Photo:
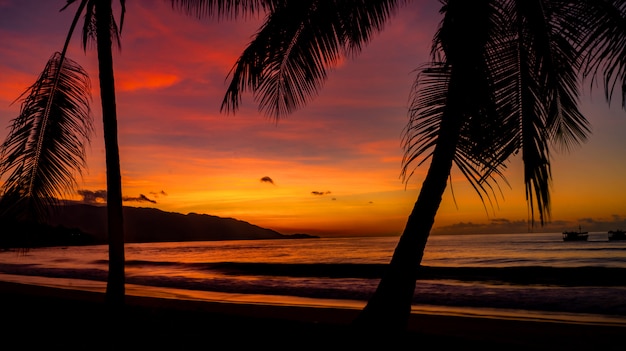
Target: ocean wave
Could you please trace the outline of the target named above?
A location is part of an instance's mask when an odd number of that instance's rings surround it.
[[[419,271],[413,303],[418,304],[477,307],[504,308],[581,313],[591,313],[626,316],[626,269],[618,268],[581,267],[574,268],[528,267],[485,268],[481,267],[441,267],[423,266]],[[231,262],[197,263],[130,261],[128,265],[136,268],[126,278],[126,283],[131,284],[181,289],[246,294],[280,295],[330,299],[345,299],[367,301],[373,294],[386,265],[378,264],[288,264]],[[82,268],[76,269],[40,266],[31,264],[0,264],[0,273],[19,275],[106,281],[108,273],[104,268]],[[198,278],[173,274],[151,274],[158,267],[173,267],[168,272],[175,272],[174,267],[195,270],[210,270],[221,273]]]
[[[422,266],[416,272],[417,280],[439,280],[443,279],[465,281],[497,282],[526,285],[531,284],[569,286],[626,286],[626,268],[588,266],[568,267],[530,266],[496,267],[459,267],[437,266]],[[176,262],[133,261],[128,261],[126,266],[174,266],[193,269],[217,271],[223,274],[235,275],[275,276],[296,277],[339,278],[380,279],[387,268],[387,264],[309,263],[259,263],[237,262],[186,263]]]
[[[530,266],[496,267],[459,267],[437,266],[421,266],[416,272],[416,280],[452,280],[464,282],[480,282],[494,284],[563,286],[605,286],[626,287],[626,268],[588,266],[568,267]],[[388,266],[384,264],[312,263],[259,263],[237,262],[197,262],[193,263],[160,261],[130,260],[125,263],[130,268],[139,268],[140,272],[149,272],[158,266],[162,271],[155,279],[162,279],[161,275],[163,269],[180,270],[217,273],[232,277],[247,276],[309,278],[380,279]],[[10,274],[51,276],[56,277],[96,279],[106,279],[106,269],[90,268],[58,268],[27,264],[0,263],[0,272]],[[102,266],[106,266],[106,261],[101,261]]]

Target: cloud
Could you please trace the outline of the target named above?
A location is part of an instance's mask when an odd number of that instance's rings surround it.
[[[169,87],[179,82],[180,78],[178,76],[171,74],[167,74],[152,72],[140,72],[134,71],[131,73],[123,71],[116,75],[120,77],[119,82],[120,91],[134,91],[144,89],[160,89]]]
[[[261,182],[271,183],[269,184],[275,185],[273,179],[268,176],[265,176],[260,179]]]
[[[94,191],[90,190],[80,189],[77,191],[78,195],[82,196],[82,202],[87,203],[102,203],[106,202],[107,195],[107,191],[105,190],[98,190]]]
[[[321,196],[331,194],[331,192],[329,191],[322,192],[320,191],[312,191],[311,194],[317,196]]]
[[[100,203],[106,203],[107,195],[107,190],[96,190],[96,191],[81,189],[76,192],[82,197],[82,202],[89,204]],[[135,197],[131,197],[127,196],[123,197],[123,201],[128,202],[147,202],[156,204],[157,202],[149,198],[143,194],[138,195],[140,196]],[[151,192],[149,193],[155,197],[164,196],[168,195],[162,190],[159,192]]]
[[[157,198],[160,196],[165,196],[169,195],[164,191],[162,190],[159,192],[150,192],[148,193],[154,197],[158,197]]]
[[[141,194],[137,197],[123,197],[123,201],[130,202],[148,202],[156,204],[157,202],[154,200],[150,199],[143,194]]]

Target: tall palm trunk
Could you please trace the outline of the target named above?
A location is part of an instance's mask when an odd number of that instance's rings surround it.
[[[432,160],[418,197],[389,264],[374,294],[369,300],[366,306],[354,322],[355,326],[385,331],[406,329],[416,284],[417,270],[421,263],[426,244],[445,190],[452,165],[461,124],[460,118],[444,118],[442,123],[438,142],[432,156]]]
[[[109,268],[106,295],[107,302],[114,307],[121,307],[124,303],[125,292],[124,253],[124,236],[121,187],[121,175],[117,133],[117,121],[112,53],[111,26],[112,11],[111,0],[97,0],[96,7],[97,44],[103,123],[106,159],[107,187],[107,213],[109,253]]]

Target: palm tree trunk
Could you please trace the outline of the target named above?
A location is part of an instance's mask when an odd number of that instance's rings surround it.
[[[417,276],[429,235],[431,230],[449,178],[462,128],[468,117],[482,115],[483,109],[492,102],[483,100],[489,95],[476,89],[484,89],[488,84],[485,78],[484,48],[490,33],[488,23],[491,4],[489,0],[474,1],[458,0],[449,0],[447,4],[447,8],[442,26],[438,34],[447,67],[450,71],[447,83],[445,108],[442,113],[438,136],[430,165],[419,195],[395,250],[390,263],[376,290],[361,313],[353,323],[357,326],[368,329],[396,332],[406,329],[410,314]]]
[[[433,154],[431,163],[416,202],[384,275],[380,281],[377,289],[353,324],[359,328],[375,331],[400,331],[406,328],[410,314],[412,300],[416,284],[417,272],[422,260],[424,250],[446,187],[452,165],[461,124],[459,118],[452,113],[447,113],[445,117],[455,116],[451,118],[444,118],[440,130],[439,138]]]
[[[107,213],[109,253],[109,268],[106,295],[106,301],[113,307],[120,307],[124,305],[125,291],[125,278],[124,267],[125,263],[124,250],[124,237],[121,184],[121,175],[117,133],[117,121],[112,51],[111,28],[112,9],[111,0],[97,0],[96,5],[97,44],[102,110],[106,160],[107,186]]]

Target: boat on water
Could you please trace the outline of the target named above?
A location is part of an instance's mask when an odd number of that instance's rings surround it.
[[[562,233],[563,237],[563,241],[587,241],[588,239],[588,233],[587,231],[583,232],[580,226],[578,231],[565,231]]]
[[[611,240],[626,240],[626,231],[622,230],[615,230],[613,231],[608,231],[608,239]]]

